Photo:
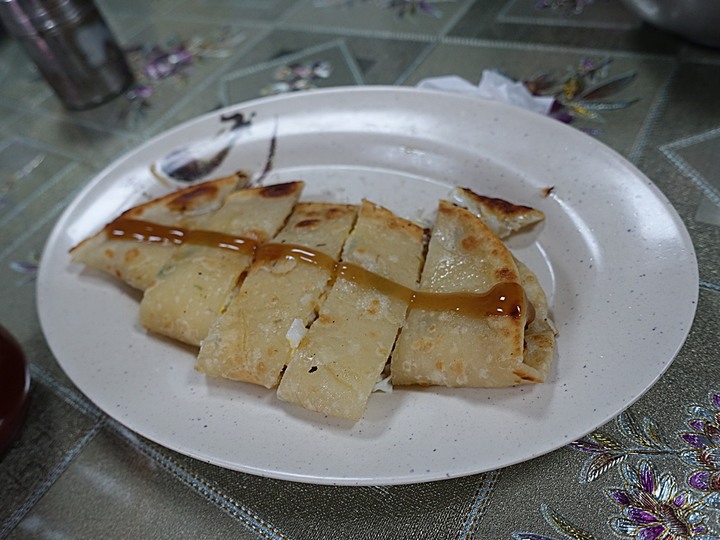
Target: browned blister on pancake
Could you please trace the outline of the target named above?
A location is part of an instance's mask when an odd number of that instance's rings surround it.
[[[504,239],[514,233],[529,227],[544,220],[544,215],[541,211],[524,205],[515,204],[503,199],[480,195],[467,188],[455,188],[452,193],[454,202],[466,208],[482,220],[499,238]]]

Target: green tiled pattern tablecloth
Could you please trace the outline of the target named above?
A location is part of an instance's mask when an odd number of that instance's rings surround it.
[[[127,1],[110,0],[99,3],[149,94],[144,101],[123,96],[97,109],[67,113],[13,41],[0,37],[0,322],[18,338],[31,363],[32,398],[27,421],[18,439],[0,460],[0,538],[374,538],[462,538],[546,540],[625,538],[708,539],[720,536],[720,396],[720,51],[697,46],[644,24],[615,0],[541,2],[537,0],[378,1],[246,0]],[[579,119],[571,124],[590,133],[629,159],[656,183],[679,212],[693,239],[700,267],[700,299],[696,320],[687,341],[667,374],[623,416],[599,429],[595,437],[517,466],[459,479],[406,486],[340,487],[300,484],[237,473],[190,459],[144,440],[104,415],[76,389],[58,366],[39,329],[34,287],[39,254],[57,217],[78,191],[112,160],[173,125],[220,107],[281,90],[347,85],[413,85],[425,77],[454,74],[476,82],[484,69],[497,69],[513,79],[529,81],[543,73],[561,77],[586,62],[605,62],[605,78],[635,72],[634,80],[611,97],[628,105],[602,112],[603,123]],[[192,61],[163,80],[142,77],[152,46],[167,49],[181,45],[192,51]],[[279,67],[320,63],[326,71],[284,80],[276,78]],[[665,442],[661,450],[639,439],[637,430],[660,434]]]

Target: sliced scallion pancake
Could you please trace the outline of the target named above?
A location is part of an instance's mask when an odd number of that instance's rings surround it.
[[[441,200],[430,240],[420,288],[421,292],[488,295],[490,306],[499,306],[482,313],[469,314],[450,309],[425,309],[413,306],[401,331],[391,361],[392,384],[397,385],[419,384],[458,387],[500,387],[542,380],[542,374],[536,369],[524,363],[524,331],[529,309],[521,285],[521,277],[513,256],[500,239],[478,218],[467,210]],[[498,294],[496,287],[502,287],[516,297],[503,314],[499,310],[508,299],[506,293]],[[485,301],[479,296],[477,302]]]
[[[533,306],[535,316],[525,329],[525,347],[522,366],[518,369],[522,377],[535,382],[545,382],[549,370],[552,364],[555,348],[555,338],[557,331],[549,315],[547,298],[535,274],[523,263],[516,259],[521,282],[529,301]]]

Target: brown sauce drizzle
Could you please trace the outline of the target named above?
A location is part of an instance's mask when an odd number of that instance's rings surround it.
[[[200,230],[190,230],[179,227],[161,225],[141,220],[119,218],[107,226],[106,230],[109,238],[116,239],[134,240],[149,243],[168,243],[178,245],[191,244],[230,250],[245,253],[249,255],[253,254],[258,243],[254,240],[212,231]]]
[[[533,321],[535,315],[533,305],[527,299],[523,288],[519,283],[505,282],[497,284],[485,293],[438,293],[414,290],[351,263],[339,262],[323,253],[303,246],[291,244],[268,243],[258,246],[254,240],[211,231],[185,229],[180,227],[164,226],[140,220],[120,218],[107,226],[108,238],[154,243],[192,244],[231,250],[255,255],[256,260],[270,262],[285,258],[291,258],[304,263],[322,267],[330,273],[333,279],[342,278],[362,286],[372,288],[385,295],[394,297],[409,304],[410,309],[421,309],[431,311],[453,311],[473,317],[500,316],[520,317],[525,306],[528,312],[526,325]]]

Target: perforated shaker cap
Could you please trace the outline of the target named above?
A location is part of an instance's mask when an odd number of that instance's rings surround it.
[[[86,0],[0,0],[0,16],[8,32],[17,37],[22,37],[36,35],[43,32],[51,32],[59,27],[78,20],[87,12],[94,8],[93,2]]]

